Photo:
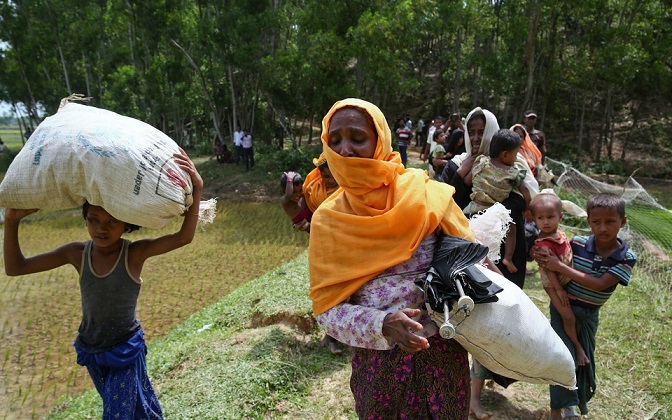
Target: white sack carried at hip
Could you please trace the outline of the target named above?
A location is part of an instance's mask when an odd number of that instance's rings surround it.
[[[141,121],[105,110],[75,103],[66,103],[55,115],[47,118],[41,123],[12,162],[0,186],[0,207],[10,208],[60,210],[81,206],[85,200],[94,205],[100,206],[120,221],[150,228],[160,228],[186,211],[193,202],[191,177],[174,162],[173,154],[179,152],[177,144],[161,131]]]
[[[498,302],[476,304],[469,317],[465,317],[464,312],[451,312],[450,321],[456,328],[454,339],[459,343],[479,362],[491,371],[509,378],[531,383],[560,385],[569,389],[576,389],[575,364],[570,352],[553,329],[545,316],[521,289],[502,276],[477,264],[476,267],[504,290],[497,294]],[[443,313],[430,311],[432,319],[440,326],[444,323]]]

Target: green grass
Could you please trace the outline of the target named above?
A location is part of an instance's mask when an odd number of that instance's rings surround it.
[[[323,333],[314,325],[308,293],[307,235],[294,232],[276,203],[229,203],[221,199],[215,224],[204,226],[190,246],[147,262],[139,311],[149,342],[148,367],[167,419],[267,419],[271,418],[356,419],[349,387],[349,350],[336,357],[318,343]],[[7,278],[0,274],[0,327],[2,332],[0,376],[6,385],[0,398],[9,397],[24,406],[0,413],[0,417],[19,418],[42,417],[50,410],[49,419],[101,418],[102,404],[84,369],[74,363],[71,344],[79,321],[79,298],[74,271],[63,268],[35,277]],[[672,419],[670,392],[672,369],[669,349],[672,344],[672,317],[669,310],[672,289],[636,269],[630,286],[619,288],[601,312],[601,322],[597,337],[598,391],[590,405],[590,419]],[[505,391],[485,389],[482,399],[488,409],[503,413],[497,418],[544,419],[548,412],[548,391],[546,386],[517,383]],[[53,240],[45,240],[46,232],[59,238],[58,242],[83,239],[85,234],[80,215],[76,211],[60,213],[39,213],[21,229],[25,253],[41,252],[53,248]],[[233,165],[218,165],[211,160],[200,159],[199,170],[213,193],[245,188],[248,183],[274,183],[275,175],[260,171],[242,172]],[[538,276],[527,279],[525,291],[544,313],[548,312],[548,298],[538,282]],[[16,386],[31,382],[39,386],[17,391]],[[160,232],[142,231],[131,239]],[[628,209],[629,220],[640,218]],[[16,362],[20,347],[22,363]],[[24,373],[26,378],[8,375]],[[38,368],[29,373],[32,364]]]
[[[148,358],[149,368],[167,418],[232,419],[287,415],[292,418],[332,418],[337,412],[319,414],[324,408],[310,399],[311,390],[318,388],[322,379],[348,368],[347,356],[335,357],[319,344],[319,336],[311,314],[311,305],[308,298],[307,259],[305,252],[295,260],[283,265],[244,285],[215,304],[194,315],[177,327],[166,338],[153,343]],[[81,418],[85,415],[99,417],[102,406],[94,391],[90,391],[86,396],[64,401],[49,417],[55,419]],[[339,413],[353,418],[348,391],[337,404]]]
[[[151,259],[145,265],[142,276],[144,282],[138,305],[138,314],[145,329],[148,342],[164,336],[174,327],[200,310],[214,303],[248,281],[289,260],[306,249],[309,235],[294,231],[279,204],[244,202],[229,203],[221,201],[218,206],[218,214],[213,224],[200,227],[191,245]],[[69,266],[23,277],[7,277],[1,267],[0,282],[0,353],[4,359],[0,369],[0,375],[6,383],[0,397],[0,419],[13,413],[22,417],[34,410],[44,415],[62,394],[75,395],[92,386],[86,370],[74,364],[72,344],[81,316],[76,272]],[[85,240],[87,236],[79,209],[60,212],[39,212],[22,222],[20,230],[23,251],[27,255],[45,252],[62,243]],[[161,230],[143,230],[127,235],[132,240],[174,232],[182,221],[178,220]]]
[[[631,228],[650,239],[654,240],[660,246],[665,249],[668,254],[672,254],[672,212],[665,210],[652,208],[634,207],[627,208],[628,221]]]
[[[307,332],[302,330],[311,321],[307,279],[307,259],[304,253],[296,259],[273,270],[246,284],[176,327],[168,336],[151,344],[148,359],[149,369],[167,418],[200,419],[274,418],[349,419],[355,418],[348,382],[349,360],[347,355],[333,356],[317,343],[321,335],[314,329]],[[672,417],[672,406],[669,401],[672,365],[668,350],[672,344],[669,292],[654,299],[650,296],[656,289],[648,279],[635,277],[630,287],[619,289],[602,311],[598,342],[598,393],[590,404],[591,418],[600,419],[623,418],[647,418],[666,419]],[[518,383],[512,386],[513,394],[504,399],[497,392],[486,390],[483,398],[489,409],[506,411],[515,418],[532,419],[548,405],[547,388],[539,385]],[[81,397],[65,399],[51,415],[52,420],[100,416],[101,404],[93,390]],[[525,290],[543,311],[547,312],[548,301],[538,281],[529,279]]]

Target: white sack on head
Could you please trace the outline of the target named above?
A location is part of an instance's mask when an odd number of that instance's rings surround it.
[[[569,389],[576,389],[575,363],[570,352],[551,326],[549,321],[524,292],[517,286],[502,276],[476,264],[476,267],[503,290],[497,296],[498,302],[476,304],[469,317],[465,317],[463,312],[451,313],[451,322],[456,328],[454,339],[485,367],[491,371],[509,378],[531,383],[560,385]],[[430,311],[432,318],[440,327],[444,321],[443,313]]]
[[[493,263],[498,263],[500,259],[500,253],[501,243],[504,242],[509,226],[513,221],[510,215],[510,210],[506,209],[501,203],[496,203],[487,209],[472,216],[469,220],[470,228],[474,234],[476,240],[480,243],[489,248],[488,256]]]
[[[29,209],[36,208],[51,210],[67,209],[81,206],[85,201],[103,208],[120,221],[150,228],[160,228],[187,210],[193,203],[191,177],[175,163],[173,155],[179,151],[176,143],[161,131],[141,121],[105,110],[75,103],[65,103],[58,112],[41,123],[12,162],[0,186],[0,207]]]

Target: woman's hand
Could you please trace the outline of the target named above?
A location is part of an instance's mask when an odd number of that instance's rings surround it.
[[[429,348],[429,343],[427,339],[419,336],[414,333],[416,331],[422,331],[423,325],[410,318],[421,315],[421,310],[406,308],[386,316],[383,322],[383,326],[382,331],[384,336],[389,338],[399,346],[403,350],[407,352],[415,352]]]
[[[535,245],[530,249],[529,254],[537,263],[541,268],[540,258],[546,254],[547,254],[547,250],[538,246]]]
[[[475,160],[475,156],[469,156],[463,160],[456,172],[460,175],[462,179],[466,178],[466,177],[471,171]]]

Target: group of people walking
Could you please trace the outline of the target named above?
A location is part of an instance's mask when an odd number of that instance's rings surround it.
[[[446,234],[475,241],[468,217],[491,202],[501,202],[510,212],[515,226],[522,227],[526,213],[540,228],[539,243],[528,252],[523,228],[513,229],[499,251],[504,257],[495,265],[486,258],[485,265],[523,288],[528,254],[536,260],[543,273],[544,286],[550,297],[550,323],[575,358],[578,390],[550,386],[550,419],[579,418],[595,393],[595,340],[600,310],[618,286],[628,284],[637,257],[617,235],[626,221],[624,200],[612,194],[599,194],[589,199],[586,210],[592,235],[568,239],[558,229],[563,203],[553,194],[540,192],[533,170],[543,163],[545,136],[518,125],[502,131],[493,112],[476,107],[464,119],[450,117],[450,127],[443,127],[439,118],[432,123],[431,135],[440,146],[447,130],[458,145],[433,156],[434,180],[424,170],[405,167],[404,152],[393,152],[393,134],[383,113],[375,104],[353,97],[335,103],[322,120],[322,153],[305,179],[293,171],[282,174],[283,207],[296,229],[310,232],[309,249],[310,296],[315,317],[326,333],[324,342],[334,354],[342,351],[337,341],[352,347],[352,373],[350,383],[358,418],[467,419],[472,412],[480,420],[491,417],[479,399],[485,380],[494,376],[474,359],[470,370],[467,351],[455,341],[442,338],[424,305],[425,294],[414,283],[429,270],[440,235]],[[86,366],[103,401],[105,418],[162,418],[162,411],[146,372],[144,334],[135,312],[145,260],[191,243],[195,232],[203,181],[194,164],[182,149],[173,158],[192,180],[194,205],[187,210],[181,229],[172,235],[130,242],[121,236],[139,227],[117,220],[102,207],[85,204],[83,214],[91,241],[70,243],[45,254],[24,258],[19,242],[19,221],[36,210],[7,209],[5,222],[4,259],[7,275],[24,275],[71,264],[80,275],[83,317],[75,345],[78,363]],[[239,144],[247,170],[254,165],[251,134],[237,128],[234,140],[238,157]],[[413,139],[399,125],[395,134],[407,147]],[[428,159],[433,153],[430,146],[422,155]]]
[[[359,418],[436,418],[467,419],[472,412],[479,420],[491,417],[479,399],[484,383],[494,375],[474,359],[470,370],[466,351],[453,340],[442,339],[423,305],[424,294],[412,284],[428,270],[439,235],[448,234],[474,241],[467,219],[494,202],[500,202],[510,211],[515,227],[522,227],[526,218],[539,224],[540,242],[529,251],[523,228],[512,228],[499,253],[505,257],[489,267],[523,288],[528,254],[537,260],[549,295],[552,326],[575,358],[578,381],[577,391],[551,385],[551,419],[580,418],[595,390],[594,354],[598,311],[618,285],[627,285],[637,257],[617,235],[625,221],[624,200],[610,194],[599,194],[588,201],[587,212],[593,235],[568,240],[557,227],[562,214],[562,201],[549,191],[541,194],[535,176],[545,157],[538,145],[546,146],[544,133],[519,124],[500,130],[496,117],[486,109],[474,108],[462,123],[459,115],[452,116],[447,127],[439,117],[431,123],[431,137],[439,148],[456,132],[454,146],[432,155],[432,146],[418,141],[424,161],[432,157],[434,180],[422,169],[406,168],[405,153],[412,140],[406,120],[397,120],[392,131],[380,109],[369,102],[352,98],[337,102],[323,119],[323,158],[338,187],[310,209],[310,294],[316,319],[328,335],[353,348],[351,385]],[[537,119],[534,111],[527,111],[524,120]],[[396,136],[399,152],[393,152],[393,136]],[[546,242],[561,244],[559,252]],[[565,258],[574,251],[575,258]]]

